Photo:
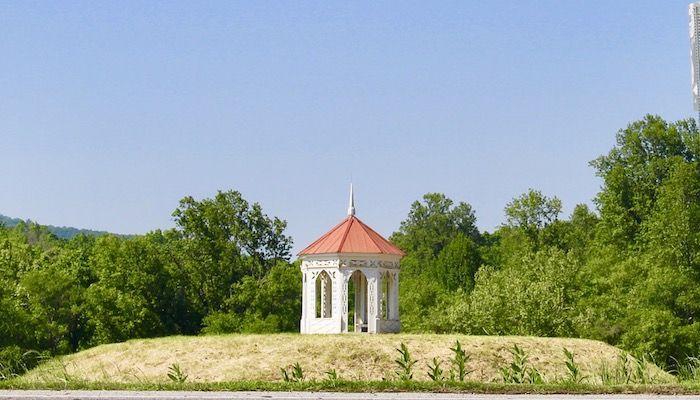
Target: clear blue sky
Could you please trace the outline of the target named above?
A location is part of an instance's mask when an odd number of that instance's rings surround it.
[[[394,2],[228,2],[95,2],[1,2],[0,10],[0,213],[47,223],[130,233],[174,226],[170,214],[182,196],[209,197],[219,189],[239,189],[248,200],[261,202],[267,213],[285,218],[298,250],[344,217],[349,180],[355,181],[358,216],[386,236],[396,229],[414,200],[433,190],[474,205],[480,228],[490,230],[503,222],[503,207],[510,199],[532,187],[562,198],[568,214],[576,203],[590,202],[601,184],[587,162],[611,148],[616,130],[650,112],[671,120],[693,116],[690,89],[687,1],[522,1],[516,1]]]

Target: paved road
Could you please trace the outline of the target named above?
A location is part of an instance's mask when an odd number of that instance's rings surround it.
[[[211,400],[233,399],[248,400],[361,400],[365,399],[376,400],[453,400],[457,399],[478,400],[532,400],[536,399],[559,400],[591,400],[595,399],[614,400],[630,400],[634,399],[649,400],[694,399],[700,400],[700,396],[634,395],[499,395],[465,394],[411,393],[337,393],[315,392],[182,392],[171,391],[149,392],[127,391],[41,391],[37,390],[25,391],[0,390],[0,400],[11,399],[50,399],[91,400],[95,399],[108,400],[186,400],[194,399]]]

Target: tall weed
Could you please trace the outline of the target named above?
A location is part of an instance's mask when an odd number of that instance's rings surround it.
[[[167,377],[172,381],[176,383],[184,383],[188,379],[188,375],[182,370],[179,364],[175,363],[170,366],[168,370]]]
[[[333,369],[325,371],[326,376],[326,380],[331,381],[337,381],[339,380],[339,376],[336,370],[337,369]]]
[[[509,383],[522,384],[526,383],[531,384],[539,384],[544,383],[543,377],[539,371],[530,365],[528,357],[524,350],[516,344],[514,344],[513,348],[509,350],[513,358],[511,362],[506,366],[500,369],[501,375],[504,383]]]
[[[449,349],[453,352],[453,357],[451,361],[451,367],[450,374],[451,380],[458,380],[464,383],[465,377],[473,371],[467,369],[467,364],[471,357],[462,349],[461,344],[458,339],[454,345],[455,346]]]
[[[582,374],[579,366],[575,360],[574,353],[563,347],[563,351],[565,356],[565,365],[567,369],[567,375],[568,373],[567,381],[577,384],[581,383],[585,378]]]
[[[289,367],[285,368],[280,368],[284,382],[300,382],[304,380],[304,372],[299,362],[295,362],[294,364]]]
[[[688,356],[682,361],[676,361],[676,369],[675,371],[677,379],[682,382],[685,381],[696,381],[700,380],[700,358],[692,356]]]
[[[400,357],[395,360],[397,367],[396,373],[400,380],[407,381],[413,379],[413,368],[417,361],[413,360],[406,345],[402,342],[399,348],[395,349],[400,353]]]
[[[442,361],[438,357],[434,357],[431,363],[428,364],[428,374],[429,378],[433,381],[440,381],[444,380],[443,371],[441,367]]]

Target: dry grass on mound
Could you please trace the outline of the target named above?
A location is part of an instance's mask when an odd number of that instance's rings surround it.
[[[303,367],[307,379],[323,379],[327,370],[335,369],[341,378],[347,380],[379,380],[396,378],[394,360],[398,355],[396,349],[402,342],[406,344],[413,358],[418,360],[414,377],[418,380],[427,380],[427,364],[434,356],[444,360],[443,368],[448,369],[452,354],[449,349],[458,339],[471,357],[468,367],[473,371],[467,379],[488,382],[501,380],[499,369],[513,360],[509,351],[515,343],[526,351],[532,366],[536,367],[548,382],[560,379],[566,375],[563,348],[573,351],[577,362],[590,383],[595,383],[604,367],[615,369],[621,350],[598,341],[557,338],[398,334],[394,335],[366,335],[359,334],[329,335],[272,334],[268,335],[232,335],[189,337],[182,336],[154,339],[138,340],[100,346],[51,361],[28,373],[21,380],[32,382],[50,382],[70,379],[98,382],[140,383],[168,381],[167,372],[171,365],[178,364],[192,382],[257,381],[281,381],[280,367],[286,367],[297,362]],[[671,376],[651,365],[649,374],[659,381],[671,381]]]

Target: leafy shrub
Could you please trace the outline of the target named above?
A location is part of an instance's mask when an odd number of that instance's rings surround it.
[[[457,296],[453,293],[449,293],[434,279],[426,274],[412,275],[408,273],[398,281],[400,288],[399,307],[401,311],[402,331],[409,332],[445,332],[453,330],[453,320],[446,323],[442,321],[444,312],[452,298]],[[410,256],[406,256],[407,260],[402,260],[402,269],[405,264],[409,269],[412,264],[421,264]],[[424,318],[429,314],[432,318]]]
[[[691,303],[700,302],[700,296],[694,299],[682,298],[689,297],[690,287],[694,291],[698,284],[696,280],[692,280],[669,268],[654,265],[645,267],[643,262],[640,268],[648,268],[646,282],[640,283],[640,287],[632,291],[639,294],[630,296],[631,309],[624,322],[625,332],[621,335],[619,346],[635,354],[647,354],[667,365],[671,365],[673,361],[673,356],[691,354],[697,354],[700,350],[700,324],[696,323],[688,325],[677,311],[651,305],[657,298],[675,298],[677,294],[681,294],[679,301]]]
[[[548,249],[534,253],[530,253],[511,262],[503,268],[483,267],[476,274],[475,286],[470,298],[470,305],[465,316],[471,320],[471,331],[502,335],[565,336],[571,333],[572,318],[571,314],[574,304],[570,293],[575,293],[574,278],[578,262],[571,256],[557,249]]]
[[[226,301],[226,306],[228,310],[243,316],[241,331],[247,333],[268,333],[299,330],[299,312],[301,308],[301,286],[302,278],[301,271],[298,265],[284,262],[276,262],[262,278],[251,276],[244,277],[231,288],[231,295]]]
[[[241,332],[241,319],[236,315],[231,313],[221,312],[218,312],[207,315],[203,320],[203,325],[202,334],[214,334],[237,333]]]
[[[18,374],[23,366],[22,353],[21,349],[17,346],[11,346],[0,349],[0,380],[8,379]]]
[[[264,318],[262,318],[257,315],[248,314],[243,320],[243,323],[241,331],[243,333],[276,333],[282,331],[280,324],[280,316],[271,314]]]
[[[23,351],[19,346],[8,346],[0,348],[0,380],[6,380],[21,374],[36,366],[42,360],[48,357],[48,355],[33,351]]]
[[[679,381],[698,381],[700,378],[700,358],[692,356],[688,356],[681,361],[674,360],[676,365],[676,375]]]
[[[203,321],[204,325],[201,333],[206,334],[250,333],[276,333],[282,331],[281,319],[278,315],[270,314],[263,318],[259,314],[247,313],[242,317],[232,312],[216,312],[205,317]]]

